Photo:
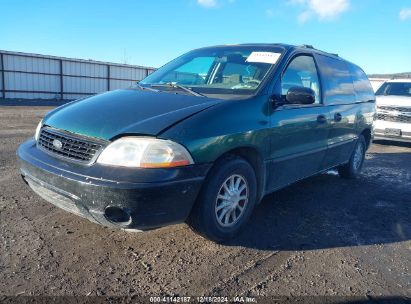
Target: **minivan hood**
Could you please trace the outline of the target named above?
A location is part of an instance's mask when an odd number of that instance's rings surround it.
[[[59,129],[86,136],[109,140],[124,134],[152,135],[154,136],[160,133],[164,129],[222,101],[217,99],[206,98],[181,94],[175,94],[163,92],[153,92],[134,89],[123,89],[109,92],[64,105],[49,113],[44,119],[44,124]]]
[[[411,97],[402,96],[384,95],[377,95],[376,98],[376,104],[379,105],[396,106],[404,107],[408,106],[411,107]]]

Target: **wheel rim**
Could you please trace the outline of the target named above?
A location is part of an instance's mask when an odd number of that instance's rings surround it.
[[[244,214],[248,203],[249,195],[249,190],[248,185],[246,179],[242,176],[234,174],[227,178],[221,186],[218,193],[215,206],[215,213],[218,224],[223,227],[231,227],[235,225],[240,219]]]
[[[356,148],[354,155],[353,162],[354,169],[357,170],[359,169],[362,163],[363,157],[363,147],[360,143]]]

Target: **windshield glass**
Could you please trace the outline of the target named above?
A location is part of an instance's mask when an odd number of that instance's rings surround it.
[[[403,82],[405,83],[399,82],[386,82],[377,90],[376,95],[387,95],[404,96],[411,97],[411,82]]]
[[[279,47],[237,46],[231,46],[229,47],[218,47],[201,49],[190,52],[170,62],[153,73],[139,83],[143,86],[151,86],[156,89],[175,89],[175,85],[183,86],[201,94],[236,95],[252,95],[259,87],[279,59],[283,50]]]

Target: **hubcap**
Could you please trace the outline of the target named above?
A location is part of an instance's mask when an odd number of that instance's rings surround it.
[[[236,224],[245,212],[248,201],[249,191],[247,182],[243,176],[237,175],[232,175],[228,178],[227,178],[221,186],[218,193],[215,206],[215,213],[217,221],[221,226],[226,227],[230,227]]]
[[[355,152],[353,162],[354,169],[358,170],[360,167],[362,162],[363,156],[363,146],[360,144],[359,144],[356,149]]]

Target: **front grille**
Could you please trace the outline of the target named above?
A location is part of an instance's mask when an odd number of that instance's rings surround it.
[[[388,106],[378,106],[378,110],[391,111],[396,111],[400,112],[411,113],[411,107],[404,107]]]
[[[377,113],[377,119],[380,120],[394,122],[407,123],[411,123],[411,116],[401,115],[395,115],[383,114],[379,113],[378,115]]]
[[[94,161],[105,145],[92,139],[88,139],[75,135],[68,134],[64,132],[47,127],[42,128],[37,145],[50,154],[77,162],[89,164]]]

